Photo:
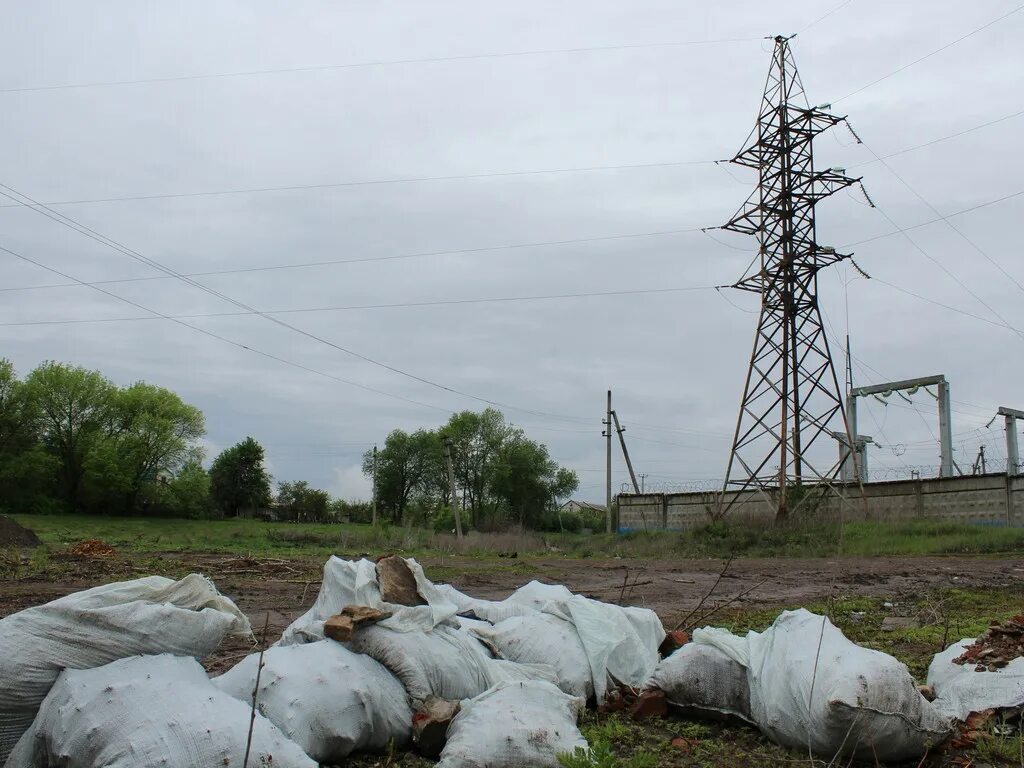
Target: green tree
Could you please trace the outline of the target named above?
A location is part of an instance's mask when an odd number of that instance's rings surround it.
[[[106,434],[114,408],[115,386],[97,372],[47,361],[35,369],[26,379],[27,396],[38,410],[38,428],[41,441],[57,460],[59,485],[62,498],[72,510],[81,510],[83,478]]]
[[[196,457],[186,461],[166,487],[166,504],[170,512],[178,516],[189,518],[201,518],[208,517],[213,508],[210,476]]]
[[[496,458],[503,445],[514,432],[514,428],[507,424],[502,413],[492,408],[488,408],[481,412],[463,411],[452,416],[441,431],[452,440],[453,466],[458,486],[462,489],[474,528],[478,527],[485,510],[493,505],[490,489]]]
[[[539,527],[543,521],[544,513],[552,508],[558,498],[569,494],[578,487],[578,477],[568,469],[560,469],[555,461],[550,458],[547,447],[528,439],[522,433],[515,435],[502,446],[497,455],[491,485],[492,492],[504,501],[510,514],[523,527]]]
[[[57,464],[38,440],[39,410],[24,382],[18,380],[12,362],[0,358],[0,502],[8,511],[17,512],[37,511],[52,505],[50,499],[57,471]]]
[[[330,495],[325,491],[313,488],[305,481],[283,482],[278,483],[277,502],[280,510],[286,519],[302,522],[322,522],[327,520],[329,516]]]
[[[242,510],[256,510],[268,506],[271,499],[270,477],[264,466],[264,451],[261,445],[250,436],[243,441],[222,452],[214,461],[210,469],[211,494],[215,505],[224,515],[237,516]]]
[[[183,402],[178,395],[166,389],[140,382],[115,392],[108,434],[109,440],[104,447],[113,454],[109,463],[113,474],[103,483],[106,493],[116,490],[122,494],[124,512],[135,512],[144,500],[144,492],[173,477],[188,460],[198,460],[199,451],[194,444],[205,432],[204,417],[200,410]]]
[[[377,496],[380,510],[396,523],[401,522],[417,492],[423,492],[436,482],[439,441],[437,434],[431,431],[419,430],[411,434],[395,429],[388,436],[382,449],[378,451],[376,478]],[[364,455],[362,468],[365,475],[373,477],[373,451],[367,451]]]

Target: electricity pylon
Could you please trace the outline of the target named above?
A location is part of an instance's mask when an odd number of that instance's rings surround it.
[[[811,449],[820,437],[830,438],[830,425],[837,417],[842,420],[842,431],[849,435],[843,400],[818,307],[817,278],[818,271],[850,256],[817,244],[814,215],[817,202],[858,181],[836,168],[814,170],[811,145],[815,136],[846,119],[825,111],[829,106],[809,107],[787,38],[778,36],[756,127],[748,138],[749,144],[730,161],[759,171],[758,187],[723,229],[757,236],[759,243],[758,271],[746,274],[731,287],[761,294],[761,309],[725,482],[725,491],[759,489],[775,507],[777,520],[799,507],[801,485],[824,482],[829,488],[839,472],[839,462],[819,465]]]

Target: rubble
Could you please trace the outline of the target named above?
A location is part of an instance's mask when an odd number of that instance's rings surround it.
[[[415,576],[405,560],[395,555],[380,558],[376,563],[376,568],[381,598],[383,602],[406,606],[423,606],[429,603],[419,594]]]
[[[112,546],[101,540],[97,539],[91,539],[78,542],[68,547],[65,554],[78,557],[101,558],[107,558],[116,556],[116,551]]]
[[[953,664],[966,665],[974,665],[977,672],[987,671],[991,672],[1004,668],[1014,659],[1024,657],[1024,614],[1020,614],[1003,623],[992,623],[986,632],[979,636],[976,641],[965,649],[962,654],[953,660]]]
[[[412,736],[419,752],[427,757],[436,758],[440,755],[446,743],[448,727],[460,710],[460,702],[429,696],[418,710],[412,716]]]
[[[341,613],[331,617],[324,622],[324,633],[325,637],[341,642],[346,642],[350,640],[356,628],[363,625],[376,623],[391,616],[390,612],[364,606],[349,605],[344,608]]]

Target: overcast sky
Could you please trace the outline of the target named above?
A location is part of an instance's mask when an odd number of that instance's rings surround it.
[[[172,389],[206,413],[208,457],[250,434],[265,444],[275,479],[303,479],[347,498],[367,497],[359,455],[391,430],[437,426],[453,410],[480,409],[491,400],[581,477],[580,498],[603,499],[601,418],[610,386],[637,468],[655,489],[723,476],[756,321],[756,296],[708,288],[737,280],[753,255],[749,237],[677,231],[723,224],[748,196],[754,174],[707,163],[734,154],[752,127],[770,59],[770,35],[800,32],[792,45],[811,104],[833,102],[867,144],[860,147],[842,125],[816,141],[816,163],[860,174],[877,210],[854,187],[819,206],[818,242],[841,246],[894,231],[938,218],[1024,190],[1020,115],[885,160],[926,202],[874,159],[1021,112],[1024,12],[1017,13],[863,90],[857,90],[1013,10],[1017,0],[797,2],[452,2],[142,2],[23,0],[7,4],[0,39],[0,183],[42,202],[157,197],[53,206],[77,222],[183,274],[356,259],[362,262],[198,276],[202,284],[259,311],[364,306],[274,315],[320,341],[252,314],[188,319],[188,323],[260,354],[157,316],[240,312],[239,307],[173,277],[100,285],[138,307],[85,286],[13,290],[70,281],[0,251],[0,323],[116,318],[110,322],[1,326],[3,351],[23,374],[47,358],[99,369],[120,385],[143,379]],[[1005,455],[1001,420],[984,428],[999,404],[1023,408],[1024,336],[1024,288],[1019,229],[1024,195],[951,218],[965,238],[941,221],[852,247],[870,282],[843,265],[821,276],[822,305],[836,338],[852,334],[857,385],[943,372],[952,383],[956,461],[969,466],[983,442],[993,459]],[[0,246],[85,282],[162,276],[157,270],[23,206],[0,207]],[[869,456],[872,469],[937,464],[935,403],[923,390],[907,402],[866,404],[860,427],[880,444]],[[667,288],[694,291],[401,307],[383,305]],[[166,195],[395,180],[399,182],[179,197]],[[179,80],[55,89],[41,87],[167,78]],[[197,76],[292,68],[308,70],[204,79]],[[628,478],[616,454],[615,487]],[[418,377],[404,376],[330,344]]]

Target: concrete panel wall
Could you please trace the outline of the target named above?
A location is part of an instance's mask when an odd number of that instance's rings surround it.
[[[995,525],[1024,525],[1024,477],[1009,478],[1001,474],[874,483],[861,486],[839,486],[845,500],[829,492],[813,512],[815,518],[873,519],[896,520],[920,518]],[[666,494],[623,494],[619,496],[619,531],[680,530],[705,523],[712,519],[721,502],[732,503],[726,517],[732,521],[769,521],[774,515],[773,505],[758,491],[746,491],[741,493],[731,492],[725,495],[707,492]]]

